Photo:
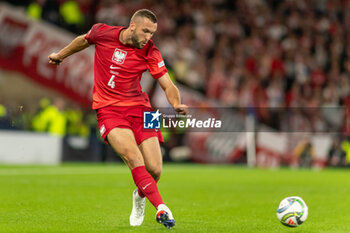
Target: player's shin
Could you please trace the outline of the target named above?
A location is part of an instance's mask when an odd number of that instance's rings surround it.
[[[141,189],[138,188],[137,190],[138,194],[141,198],[144,198],[145,196],[141,190]],[[159,179],[156,179],[155,182],[158,183]]]
[[[157,185],[155,181],[152,176],[148,173],[144,166],[140,166],[135,168],[132,170],[132,175],[135,183],[138,188],[138,190],[142,192],[143,195],[147,197],[147,198],[152,204],[156,209],[160,204],[164,204],[158,190]]]

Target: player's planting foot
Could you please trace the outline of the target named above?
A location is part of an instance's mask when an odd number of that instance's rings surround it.
[[[142,223],[144,219],[145,205],[145,198],[140,197],[138,193],[137,188],[133,193],[133,206],[132,211],[130,217],[130,225],[133,226],[140,226]]]
[[[161,224],[162,224],[169,229],[176,225],[175,221],[172,214],[170,210],[166,205],[162,204],[158,206],[156,216],[156,221]]]

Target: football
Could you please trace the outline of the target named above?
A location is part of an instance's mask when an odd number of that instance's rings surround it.
[[[306,204],[303,200],[303,199],[297,196],[293,196],[291,197],[287,197],[285,198],[281,201],[277,210],[277,217],[282,224],[289,227],[296,227],[300,225],[307,219],[308,215],[308,208]]]

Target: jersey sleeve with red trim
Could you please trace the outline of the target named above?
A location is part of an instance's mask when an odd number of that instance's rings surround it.
[[[90,44],[94,44],[98,43],[98,40],[101,35],[100,31],[109,26],[102,23],[96,23],[98,24],[94,24],[87,34],[86,33],[85,38],[89,43]]]
[[[152,43],[152,44],[149,50],[146,58],[147,62],[147,66],[150,73],[154,79],[157,79],[161,77],[166,73],[168,72],[163,59],[160,52],[156,46]]]

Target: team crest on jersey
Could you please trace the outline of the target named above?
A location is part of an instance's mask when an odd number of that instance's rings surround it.
[[[123,64],[125,60],[127,53],[126,51],[121,50],[117,48],[116,48],[113,55],[112,60],[114,62],[118,64]]]

